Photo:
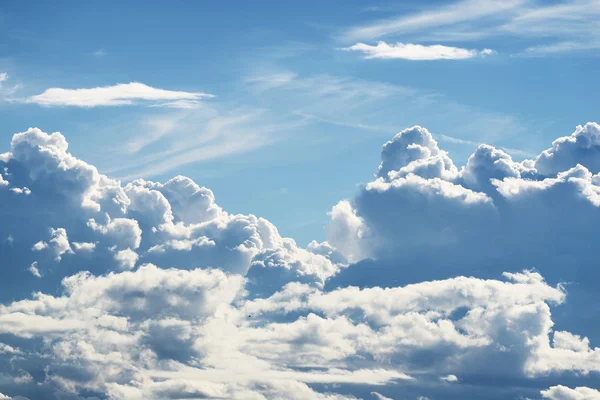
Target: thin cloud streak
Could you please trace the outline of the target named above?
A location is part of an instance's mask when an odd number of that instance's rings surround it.
[[[418,44],[404,43],[388,44],[380,40],[375,46],[359,43],[349,47],[340,49],[346,51],[356,51],[364,53],[364,59],[402,59],[416,61],[447,60],[456,60],[467,59],[482,55],[490,55],[494,53],[492,49],[477,50],[446,46],[442,45],[432,45],[426,46]]]
[[[206,93],[196,92],[175,91],[156,88],[137,82],[132,82],[127,84],[120,84],[102,87],[73,89],[55,88],[46,89],[43,93],[26,98],[20,101],[26,103],[32,103],[47,107],[68,106],[88,108],[106,106],[120,106],[137,104],[140,102],[163,102],[162,106],[175,106],[177,101],[185,101],[184,105],[189,106],[189,102],[196,102],[200,99],[213,97],[215,96]]]
[[[379,38],[387,35],[419,31],[434,27],[439,27],[477,19],[496,14],[510,11],[526,2],[523,0],[465,0],[448,6],[396,18],[377,21],[369,25],[362,26],[351,28],[342,35],[344,39],[350,41]]]

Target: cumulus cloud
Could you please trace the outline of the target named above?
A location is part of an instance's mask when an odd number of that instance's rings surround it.
[[[550,388],[541,392],[542,396],[546,399],[557,400],[596,400],[600,399],[600,391],[586,387],[581,387],[571,388],[560,385],[558,385]]]
[[[457,166],[426,129],[418,126],[402,131],[383,146],[381,162],[372,181],[361,187],[355,197],[333,206],[327,228],[328,241],[301,247],[264,218],[227,212],[218,205],[212,191],[181,175],[162,183],[136,179],[124,186],[71,154],[61,133],[48,134],[34,128],[13,136],[10,151],[0,158],[1,237],[0,262],[0,392],[12,398],[45,399],[139,399],[224,398],[241,399],[476,398],[489,399],[520,398],[593,399],[597,393],[592,384],[600,372],[597,315],[597,258],[591,240],[597,233],[600,184],[593,157],[587,155],[597,124],[577,128],[574,140],[563,138],[536,159],[517,162],[501,150],[482,144],[461,168]],[[12,191],[14,187],[31,189],[26,197]]]
[[[469,159],[465,167],[458,169],[425,128],[418,127],[410,128],[397,135],[383,147],[382,160],[374,180],[363,187],[352,201],[344,201],[333,208],[328,228],[329,242],[346,256],[355,259],[358,248],[361,257],[381,260],[380,265],[394,263],[401,265],[421,264],[435,266],[437,275],[441,277],[457,273],[480,273],[482,263],[488,263],[487,271],[501,272],[506,266],[516,263],[523,268],[535,267],[552,279],[579,280],[585,275],[588,282],[593,282],[598,276],[594,263],[595,255],[588,241],[597,231],[599,190],[596,161],[589,153],[598,124],[590,123],[580,128],[571,136],[557,140],[551,149],[545,151],[535,160],[516,162],[504,151],[485,145],[480,146]],[[410,275],[432,273],[429,269],[410,269]],[[384,273],[405,274],[404,268],[391,268]],[[564,266],[578,264],[577,271]],[[572,139],[585,136],[589,139]],[[568,148],[561,143],[570,143]]]
[[[543,175],[550,176],[569,169],[579,164],[584,165],[590,172],[595,173],[600,172],[600,126],[595,123],[588,123],[583,126],[578,126],[572,135],[560,138],[554,141],[551,148],[544,151],[535,159],[535,168]]]
[[[362,43],[358,43],[349,47],[341,49],[348,51],[357,51],[363,53],[365,59],[401,59],[417,61],[434,60],[452,60],[467,59],[482,55],[489,55],[494,53],[492,49],[476,50],[440,45],[425,45],[406,43],[389,44],[380,40],[375,46]]]
[[[71,89],[61,88],[50,88],[39,94],[31,96],[22,101],[37,104],[48,107],[65,106],[83,107],[118,106],[139,104],[144,102],[154,106],[162,106],[178,108],[188,108],[199,105],[199,99],[212,97],[212,95],[200,92],[191,92],[167,90],[152,87],[139,82],[131,82],[131,83],[100,87]]]

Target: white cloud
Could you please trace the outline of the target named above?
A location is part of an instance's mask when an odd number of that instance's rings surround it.
[[[371,393],[376,399],[381,400],[394,400],[388,397],[384,396],[377,392],[371,392]]]
[[[90,252],[92,252],[95,248],[97,243],[77,242],[73,242],[72,244],[75,251]]]
[[[39,278],[43,277],[42,276],[37,267],[37,262],[33,262],[30,266],[28,270],[35,276]]]
[[[31,195],[18,197],[4,186],[0,187],[1,216],[0,237],[14,237],[10,246],[0,242],[0,272],[0,282],[20,282],[1,286],[0,297],[0,330],[2,340],[19,354],[0,345],[0,391],[14,396],[21,393],[31,398],[82,396],[117,399],[218,398],[353,399],[357,395],[384,398],[486,398],[490,382],[501,381],[507,398],[535,397],[550,379],[594,379],[599,372],[594,307],[597,297],[596,250],[588,241],[597,234],[600,193],[596,159],[588,157],[598,125],[589,123],[542,154],[552,155],[519,162],[492,146],[480,146],[462,168],[458,168],[425,128],[413,126],[386,142],[373,181],[360,188],[356,198],[344,201],[332,209],[328,243],[312,242],[305,248],[282,236],[271,222],[253,215],[230,214],[217,204],[213,192],[180,175],[164,183],[136,180],[124,186],[68,152],[68,142],[59,132],[49,135],[35,128],[13,136],[10,152],[0,162],[12,185],[31,188]],[[551,389],[546,396],[584,394],[581,389]],[[470,383],[450,385],[439,380]],[[565,291],[564,280],[574,282]]]
[[[162,104],[164,106],[177,107],[181,105],[189,106],[193,102],[213,96],[205,93],[176,91],[155,88],[138,82],[132,82],[127,84],[119,84],[111,86],[75,89],[53,88],[46,89],[43,93],[26,98],[24,102],[37,104],[50,107],[61,106],[89,107],[130,105],[148,102],[152,105]]]
[[[371,24],[352,28],[345,32],[344,37],[348,40],[372,39],[392,34],[405,33],[417,30],[425,30],[464,22],[483,18],[491,15],[495,15],[509,12],[525,3],[523,0],[511,0],[507,1],[489,0],[480,1],[476,0],[463,0],[445,6],[432,8],[424,11],[409,15],[377,21]]]
[[[510,36],[518,37],[522,43],[526,43],[526,49],[514,49],[515,54],[530,56],[544,56],[559,53],[578,51],[590,51],[598,48],[596,20],[600,14],[600,6],[596,0],[568,0],[557,2],[533,2],[521,0],[508,1],[486,0],[482,1],[468,0],[461,0],[437,7],[426,7],[422,10],[398,16],[393,16],[363,25],[349,28],[340,36],[347,42],[363,41],[399,34],[427,42],[444,41],[469,41]]]
[[[487,55],[495,53],[492,50],[486,49],[480,51],[441,45],[425,45],[405,43],[388,44],[380,40],[375,46],[359,43],[343,49],[349,51],[358,51],[364,53],[366,59],[395,59],[418,60],[430,60],[467,59],[475,57],[479,55]]]
[[[451,383],[458,382],[458,378],[454,375],[451,374],[446,376],[440,377],[440,380]]]
[[[553,400],[600,400],[600,391],[591,388],[585,387],[581,387],[571,388],[560,385],[556,385],[558,386],[553,386],[548,389],[541,392],[543,398]]]
[[[126,249],[115,252],[114,257],[115,261],[118,263],[120,268],[127,269],[132,269],[138,261],[139,257],[137,253],[133,249]]]

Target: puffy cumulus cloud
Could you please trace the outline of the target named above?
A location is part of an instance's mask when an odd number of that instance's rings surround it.
[[[32,340],[44,338],[36,360],[46,372],[40,379],[32,379],[36,398],[45,398],[41,393],[53,390],[64,395],[85,391],[118,399],[209,398],[307,398],[340,399],[354,397],[316,392],[310,384],[358,383],[378,385],[398,379],[409,379],[405,374],[389,368],[345,368],[341,365],[333,365],[324,370],[309,362],[307,357],[326,346],[322,338],[311,338],[310,330],[324,323],[323,333],[336,335],[336,329],[351,327],[349,322],[309,318],[288,324],[275,323],[265,326],[257,321],[248,321],[243,310],[232,306],[243,293],[244,279],[239,275],[229,275],[219,270],[195,270],[161,269],[152,265],[143,265],[135,271],[111,273],[97,277],[85,272],[65,278],[62,283],[63,295],[58,297],[37,293],[30,299],[13,302],[0,308],[0,333]],[[25,370],[34,355],[12,360],[16,367]],[[341,352],[328,351],[321,359],[342,359],[350,349]],[[281,353],[285,346],[292,348],[300,347],[298,357]],[[276,346],[273,352],[262,350],[269,342]],[[305,347],[295,341],[304,337]],[[286,358],[290,363],[285,364],[279,360]]]
[[[61,296],[37,293],[28,299],[12,302],[0,308],[0,335],[20,337],[21,344],[42,340],[35,355],[7,345],[5,352],[14,367],[13,378],[27,373],[32,376],[30,384],[10,385],[2,389],[11,395],[26,392],[33,398],[55,398],[42,393],[53,393],[57,396],[86,393],[114,399],[213,398],[293,398],[350,399],[353,388],[397,390],[407,385],[437,384],[440,375],[452,370],[465,374],[481,371],[483,363],[502,363],[504,369],[496,369],[490,377],[499,379],[526,371],[528,359],[544,357],[552,359],[553,354],[540,354],[536,341],[546,341],[552,324],[548,305],[564,302],[565,294],[562,288],[549,286],[537,273],[506,274],[505,280],[485,280],[463,277],[387,289],[346,287],[327,292],[308,284],[291,282],[270,297],[247,299],[244,287],[245,278],[213,269],[163,269],[149,264],[128,272],[112,272],[99,277],[83,272],[63,279]],[[567,343],[586,340],[561,334],[560,342],[584,359],[589,349]],[[46,370],[44,375],[35,377],[31,365]]]
[[[400,175],[406,175],[413,173],[422,176],[426,176],[437,177],[445,173],[450,178],[456,176],[458,172],[446,152],[441,151],[436,142],[431,134],[427,129],[416,126],[398,133],[392,140],[387,142],[383,147],[381,155],[382,161],[378,169],[377,176],[387,178],[388,174],[393,171]]]
[[[577,387],[573,389],[560,385],[550,387],[550,388],[541,392],[542,396],[546,399],[557,400],[596,400],[600,399],[600,391],[586,387]]]
[[[430,369],[431,374],[442,374],[451,368],[462,375],[482,374],[482,367],[498,379],[541,376],[552,372],[575,371],[586,373],[600,370],[598,360],[600,348],[590,349],[589,340],[566,332],[556,331],[551,341],[553,324],[549,306],[562,303],[566,297],[562,287],[550,287],[538,273],[526,272],[516,274],[506,273],[507,282],[463,277],[384,289],[379,287],[367,288],[348,287],[326,292],[298,283],[290,283],[281,291],[268,298],[256,299],[245,303],[244,310],[255,320],[269,320],[291,315],[305,315],[304,319],[293,322],[294,328],[289,334],[322,347],[317,349],[305,348],[293,351],[280,343],[263,343],[273,354],[279,348],[285,358],[290,352],[307,351],[305,357],[313,363],[324,362],[323,358],[338,359],[351,356],[401,364],[407,371]],[[458,381],[455,375],[449,374],[441,378],[449,383]],[[307,324],[313,338],[304,337]]]
[[[61,260],[63,253],[72,254],[73,252],[69,243],[68,237],[65,229],[61,228],[55,229],[51,227],[50,232],[51,238],[48,243],[43,241],[37,242],[31,249],[35,251],[40,251],[48,249],[52,252],[56,260],[59,261]]]
[[[554,141],[551,148],[544,151],[535,159],[535,167],[539,173],[547,176],[551,176],[574,167],[578,164],[584,165],[590,172],[595,173],[600,172],[600,126],[596,123],[591,122],[582,126],[578,126],[571,136],[562,137]]]
[[[515,161],[503,151],[486,145],[480,146],[459,171],[426,129],[415,127],[402,131],[382,147],[382,160],[374,180],[365,185],[351,201],[343,201],[333,208],[327,229],[329,242],[350,260],[357,261],[362,258],[378,259],[376,268],[386,268],[360,284],[381,284],[395,274],[394,279],[417,279],[417,275],[443,277],[459,274],[501,273],[509,264],[515,268],[536,268],[552,281],[577,281],[580,286],[590,287],[600,276],[595,261],[596,255],[589,238],[598,234],[600,178],[593,153],[593,144],[599,128],[596,123],[590,123],[578,128],[573,135],[555,141],[552,148],[543,152],[536,160]],[[351,279],[356,273],[356,268],[341,273],[336,279]]]
[[[340,262],[331,263],[328,258],[297,247],[294,242],[280,237],[276,229],[267,221],[252,215],[233,215],[222,210],[216,203],[212,191],[198,185],[189,178],[178,176],[164,183],[137,180],[125,185],[102,174],[94,167],[69,153],[66,138],[59,133],[46,134],[35,127],[13,136],[10,151],[0,158],[0,169],[3,179],[0,188],[1,213],[0,236],[13,238],[11,244],[4,243],[0,258],[11,267],[0,269],[0,278],[20,283],[1,292],[0,298],[11,299],[42,289],[56,287],[64,276],[86,270],[97,273],[113,270],[130,269],[141,263],[153,262],[162,266],[190,269],[201,267],[217,267],[244,275],[253,264],[254,257],[265,251],[280,253],[285,261],[267,263],[269,271],[292,271],[289,280],[294,277],[296,268],[302,276],[315,275],[315,281],[321,281],[339,269]],[[30,193],[26,198],[10,189],[27,187]],[[303,260],[320,260],[320,266],[312,266]],[[37,275],[28,267],[37,261]]]
[[[353,199],[342,201],[333,208],[327,230],[329,243],[351,261],[359,261],[325,282],[328,289],[352,285],[363,287],[392,286],[435,278],[442,279],[458,275],[492,276],[508,269],[535,268],[552,283],[568,282],[570,301],[562,306],[565,310],[553,319],[544,305],[529,305],[517,314],[500,317],[515,321],[535,314],[536,328],[528,327],[529,333],[538,332],[525,340],[500,345],[502,349],[527,347],[529,351],[511,355],[509,350],[489,370],[503,370],[519,357],[520,370],[528,377],[576,371],[582,375],[598,373],[598,348],[591,346],[589,337],[600,341],[599,311],[589,305],[598,303],[597,283],[600,278],[593,239],[600,233],[600,179],[596,144],[599,128],[594,122],[578,127],[572,135],[558,139],[535,159],[516,162],[506,153],[489,145],[481,145],[462,168],[458,169],[425,128],[416,126],[402,131],[383,146],[380,165],[373,180],[362,187]],[[494,310],[480,313],[469,312],[474,319],[499,317]],[[451,370],[468,382],[473,371]],[[484,365],[490,356],[482,353],[473,365]],[[555,324],[576,332],[551,331]],[[505,331],[502,337],[512,336]]]
[[[213,192],[180,175],[164,183],[136,180],[124,185],[69,153],[66,138],[34,129],[13,136],[10,152],[1,155],[0,221],[0,393],[14,399],[288,399],[437,398],[452,399],[561,398],[592,398],[600,367],[599,331],[597,321],[593,237],[597,231],[600,179],[585,159],[552,174],[537,165],[539,159],[515,163],[507,153],[489,146],[480,146],[464,167],[458,168],[425,128],[413,127],[400,133],[384,146],[382,161],[372,182],[365,185],[354,199],[342,201],[331,210],[326,242],[311,242],[305,249],[280,234],[275,226],[262,217],[229,213],[217,205]],[[29,188],[29,196],[10,189]]]

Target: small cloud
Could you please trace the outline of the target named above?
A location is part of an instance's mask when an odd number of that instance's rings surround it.
[[[102,49],[99,49],[92,53],[91,53],[93,56],[98,57],[103,57],[107,55],[106,51]]]
[[[111,106],[134,105],[141,101],[154,102],[160,106],[183,108],[183,103],[188,109],[191,102],[196,102],[200,99],[213,97],[212,95],[200,92],[175,91],[156,88],[137,82],[133,82],[126,84],[120,84],[102,87],[73,89],[57,88],[48,88],[43,93],[21,100],[26,103],[33,103],[48,107],[65,106],[84,107],[88,108],[104,106]],[[178,101],[187,102],[178,104]]]
[[[5,82],[8,78],[8,74],[6,72],[2,72],[1,74],[0,72],[0,83]]]
[[[38,278],[41,278],[42,276],[38,268],[37,267],[38,264],[37,261],[36,261],[32,263],[28,269],[32,274]]]
[[[139,257],[137,253],[133,250],[128,248],[124,250],[118,251],[114,254],[114,259],[119,265],[122,269],[132,269],[137,262]]]
[[[388,397],[384,396],[377,392],[371,392],[371,396],[372,395],[378,400],[394,400]]]
[[[35,243],[33,247],[32,246],[32,251],[41,251],[48,248],[49,247],[47,243],[43,241],[38,241],[40,242]]]
[[[447,60],[467,59],[482,55],[490,55],[495,53],[492,49],[477,50],[469,49],[440,45],[432,45],[426,46],[418,44],[404,43],[389,44],[380,40],[375,46],[359,43],[349,47],[340,49],[346,51],[358,51],[365,54],[365,59],[402,59],[416,61]]]
[[[85,252],[93,252],[96,247],[97,243],[93,242],[73,242],[72,244],[75,251],[80,252],[78,251]]]
[[[450,383],[454,383],[459,381],[458,380],[457,376],[456,376],[452,374],[442,377],[440,377],[440,380],[445,381]]]
[[[30,195],[31,194],[31,190],[29,188],[25,187],[21,188],[15,187],[10,189],[10,190],[15,193],[18,194]]]

